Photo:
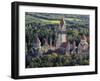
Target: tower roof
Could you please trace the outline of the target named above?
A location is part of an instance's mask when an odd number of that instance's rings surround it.
[[[62,28],[64,24],[64,16],[60,21],[60,27]]]

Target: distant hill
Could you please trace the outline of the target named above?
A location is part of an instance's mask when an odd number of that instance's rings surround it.
[[[75,26],[87,28],[89,27],[89,15],[82,15],[78,14],[80,15],[68,14],[60,14],[46,13],[40,13],[26,12],[25,15],[25,24],[27,24],[34,23],[43,25],[52,24],[59,24],[60,22],[60,18],[61,20],[63,16],[64,17],[66,24],[67,27],[77,27]]]

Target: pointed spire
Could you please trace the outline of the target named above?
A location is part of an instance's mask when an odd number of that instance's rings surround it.
[[[59,24],[60,28],[61,29],[64,31],[66,30],[65,21],[63,16],[62,19],[60,21],[60,26]]]
[[[62,28],[64,24],[64,20],[63,17],[60,21],[60,27]]]

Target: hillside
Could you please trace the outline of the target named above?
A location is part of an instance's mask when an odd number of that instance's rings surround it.
[[[76,26],[81,27],[89,27],[89,16],[87,15],[79,15],[65,14],[58,14],[44,13],[38,13],[26,12],[25,17],[25,21],[26,25],[29,24],[30,24],[34,23],[43,25],[54,24],[59,24],[60,22],[60,18],[61,20],[63,16],[64,18],[66,23],[66,27],[73,27],[71,26],[78,27]]]

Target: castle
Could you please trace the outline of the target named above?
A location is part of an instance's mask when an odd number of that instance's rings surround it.
[[[64,18],[64,16],[60,21],[59,27],[58,28],[57,35],[56,48],[62,47],[66,47],[67,40],[66,36],[67,38],[66,33],[66,28]]]

